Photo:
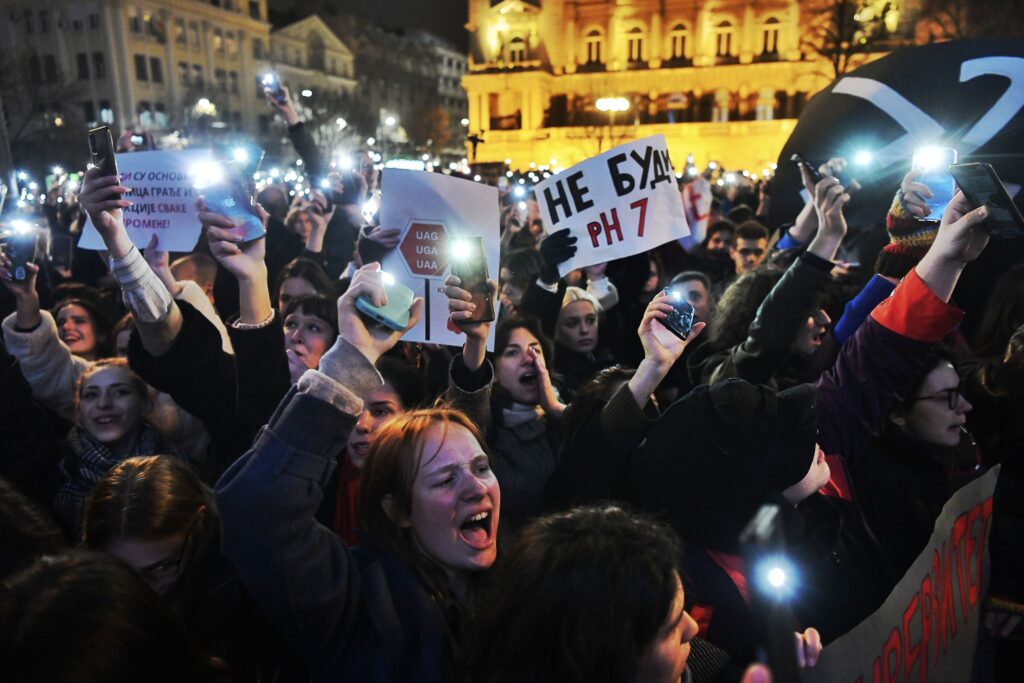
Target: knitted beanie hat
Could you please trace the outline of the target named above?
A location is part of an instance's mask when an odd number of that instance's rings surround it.
[[[907,212],[901,201],[900,193],[897,193],[892,206],[887,216],[887,229],[891,242],[883,248],[876,261],[875,270],[879,275],[901,279],[918,263],[933,243],[939,229],[939,221],[920,220]]]

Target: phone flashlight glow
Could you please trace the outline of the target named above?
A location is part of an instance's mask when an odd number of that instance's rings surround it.
[[[189,175],[196,189],[202,189],[220,184],[224,179],[224,170],[221,164],[214,161],[209,160],[196,163],[189,169]]]
[[[451,243],[451,247],[450,249],[452,258],[456,260],[462,261],[471,257],[472,253],[472,249],[469,242],[463,239],[456,239]]]
[[[394,277],[390,274],[382,271],[380,271],[381,277],[385,285],[394,285],[396,281]]]

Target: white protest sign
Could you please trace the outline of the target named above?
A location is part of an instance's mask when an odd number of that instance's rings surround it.
[[[461,347],[465,340],[465,334],[448,324],[447,300],[442,284],[450,272],[449,242],[460,237],[478,236],[483,238],[489,278],[497,281],[500,257],[499,223],[500,212],[497,188],[475,182],[429,172],[386,168],[382,175],[381,226],[402,230],[399,246],[382,258],[381,268],[424,299],[424,311],[420,321],[401,338],[406,341],[434,343]],[[493,351],[495,326],[491,326],[488,349]]]
[[[196,208],[197,193],[193,190],[188,171],[195,162],[210,157],[209,149],[200,150],[137,152],[117,155],[117,165],[124,186],[132,188],[132,192],[124,197],[135,204],[124,210],[124,222],[130,239],[140,249],[147,247],[152,235],[157,235],[159,250],[176,252],[190,252],[194,247],[201,231]],[[87,221],[78,245],[84,249],[100,250],[106,247],[91,221]]]
[[[816,666],[801,673],[803,682],[878,683],[885,681],[916,681],[960,683],[972,680],[972,668],[981,622],[981,607],[987,592],[989,569],[988,535],[993,511],[993,496],[1000,467],[996,466],[983,476],[959,490],[945,505],[928,544],[880,608],[870,617],[824,649]]]
[[[681,198],[664,135],[657,135],[624,144],[580,163],[538,184],[535,191],[542,216],[549,234],[567,227],[576,238],[576,256],[560,265],[559,270],[563,276],[572,270],[637,254],[690,234]]]

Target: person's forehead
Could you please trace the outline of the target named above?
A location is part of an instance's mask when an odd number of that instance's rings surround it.
[[[84,386],[108,386],[114,384],[130,384],[132,378],[129,370],[125,368],[113,366],[115,367],[102,367],[92,372],[85,381]]]
[[[484,455],[483,451],[479,443],[470,431],[461,425],[450,423],[446,426],[436,423],[428,429],[424,442],[423,456],[426,460],[420,469],[420,473],[427,476],[440,470],[454,466],[461,466],[469,463],[479,456]]]
[[[311,282],[300,276],[294,276],[286,279],[282,285],[282,289],[288,289],[293,290],[297,289],[308,290],[315,290],[315,288]]]
[[[565,308],[565,315],[583,315],[590,314],[594,312],[593,306],[590,301],[580,300],[569,303]]]
[[[757,247],[762,245],[767,242],[767,238],[737,238],[737,245],[741,247]]]
[[[298,324],[304,324],[315,323],[327,326],[328,322],[315,315],[303,313],[301,310],[296,310],[288,315],[285,322],[292,322]]]
[[[959,386],[959,378],[958,373],[948,361],[944,361],[932,369],[926,376],[922,386],[925,391],[937,391],[954,387]]]
[[[509,338],[509,345],[529,346],[530,345],[539,344],[539,341],[530,331],[522,327],[514,329]]]
[[[57,316],[58,318],[75,316],[76,317],[82,317],[89,318],[89,313],[84,307],[74,304],[67,304],[59,309]]]
[[[689,280],[679,283],[678,287],[687,292],[695,291],[706,292],[706,288],[702,281],[695,279],[693,280]]]
[[[397,393],[390,384],[386,383],[369,392],[366,397],[365,403],[369,404],[374,403],[385,403],[390,402],[400,406],[401,400]]]

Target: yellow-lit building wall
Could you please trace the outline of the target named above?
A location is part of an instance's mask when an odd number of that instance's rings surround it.
[[[463,81],[469,100],[469,132],[484,140],[476,148],[476,162],[509,162],[512,168],[525,168],[530,164],[566,167],[624,140],[664,133],[679,166],[685,154],[693,154],[698,165],[714,160],[726,167],[759,171],[775,161],[806,101],[832,81],[831,65],[806,48],[807,22],[796,0],[742,0],[727,2],[684,0],[469,0],[470,68]],[[622,113],[599,112],[595,104],[601,97],[625,97],[630,108]]]

